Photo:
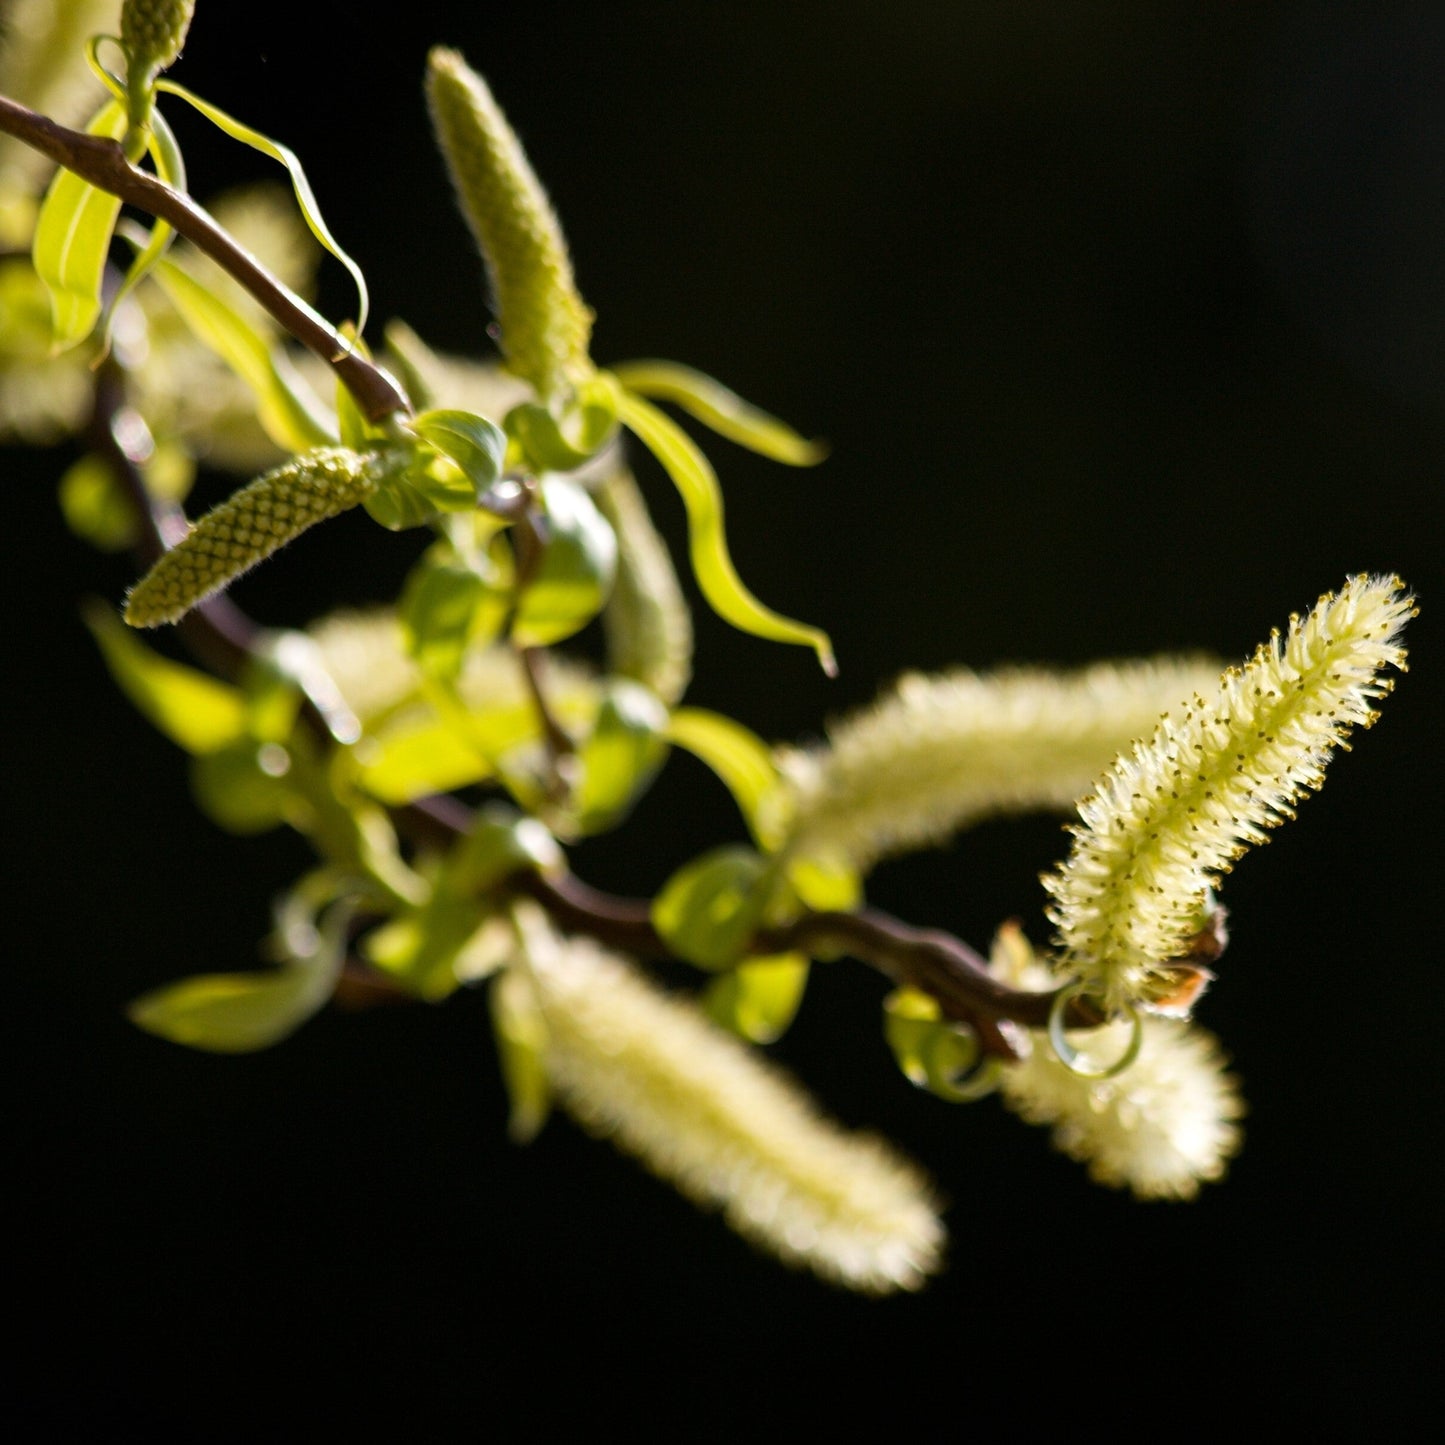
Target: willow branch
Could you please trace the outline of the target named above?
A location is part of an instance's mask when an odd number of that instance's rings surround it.
[[[389,373],[369,360],[333,326],[269,272],[190,197],[127,161],[119,142],[71,129],[0,95],[0,128],[90,183],[170,225],[241,284],[291,336],[329,365],[370,420],[379,421],[392,413],[411,411],[407,397]]]

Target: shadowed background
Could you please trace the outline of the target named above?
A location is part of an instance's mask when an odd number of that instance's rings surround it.
[[[114,695],[75,616],[80,595],[120,596],[131,574],[68,538],[52,500],[61,458],[5,455],[13,540],[2,580],[11,645],[7,803],[18,1149],[19,1401],[41,1429],[138,1421],[175,1436],[408,1420],[412,1438],[483,1430],[502,1440],[607,1424],[643,1439],[763,1439],[795,1409],[818,1432],[882,1408],[896,1429],[1019,1423],[1231,1418],[1251,1386],[1282,1419],[1380,1426],[1416,1392],[1432,1330],[1439,1183],[1438,964],[1424,921],[1434,894],[1441,770],[1426,720],[1440,698],[1440,482],[1445,440],[1445,17],[1404,6],[1087,3],[411,3],[374,26],[340,1],[202,3],[177,79],[301,152],[331,227],[367,270],[378,319],[400,314],[438,348],[486,347],[483,279],[430,142],[418,84],[429,43],[454,43],[488,76],[562,213],[603,363],[653,354],[689,361],[833,447],[822,468],[793,473],[713,441],[740,572],[767,603],[832,630],[843,674],[829,684],[806,653],[744,638],[700,614],[696,703],[728,711],[770,739],[805,738],[905,667],[1060,661],[1203,647],[1234,659],[1353,571],[1399,571],[1421,596],[1409,677],[1318,799],[1228,881],[1234,940],[1200,1016],[1233,1054],[1251,1104],[1244,1154],[1193,1206],[1140,1205],[1102,1189],[994,1103],[954,1109],[908,1088],[887,1058],[877,1020],[883,984],[848,962],[819,969],[795,1032],[777,1049],[842,1120],[886,1132],[928,1166],[951,1203],[951,1269],[920,1298],[861,1301],[781,1269],[560,1118],[525,1152],[510,1146],[484,999],[319,1019],[275,1052],[242,1061],[189,1054],[134,1032],[119,1011],[139,991],[185,973],[251,966],[270,898],[305,866],[298,840],[221,836],[190,808],[181,759]],[[881,868],[872,901],[980,944],[1010,915],[1044,939],[1037,873],[1065,851],[1057,819],[985,826],[945,850]],[[625,892],[651,892],[687,856],[741,835],[732,806],[700,767],[678,757],[626,829],[578,851],[584,877]],[[388,594],[418,549],[353,516],[298,544],[237,590],[267,623]],[[266,171],[171,107],[198,195]],[[681,511],[656,472],[643,471],[661,526],[680,541]],[[325,270],[321,309],[340,317],[354,306],[339,268]]]

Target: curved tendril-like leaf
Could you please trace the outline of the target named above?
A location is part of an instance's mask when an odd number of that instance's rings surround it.
[[[755,734],[729,717],[701,708],[683,708],[673,711],[667,731],[668,740],[690,752],[715,772],[734,798],[754,838],[766,849],[774,848],[779,840],[778,821],[770,817],[767,802],[779,788],[779,775],[770,750]]]
[[[825,444],[807,440],[779,419],[751,405],[726,386],[703,373],[679,363],[652,359],[619,364],[610,370],[623,387],[640,396],[675,403],[712,430],[747,449],[789,466],[813,466],[824,459],[828,450]]]
[[[121,206],[120,199],[63,168],[56,175],[44,197],[37,220],[32,253],[36,271],[46,285],[51,301],[55,352],[65,351],[89,337],[101,313],[101,283],[109,246]],[[119,140],[126,130],[125,108],[114,99],[102,106],[87,126],[87,133]]]
[[[253,129],[173,81],[161,80],[156,83],[156,91],[175,95],[189,104],[230,137],[283,165],[289,174],[299,207],[308,227],[319,243],[348,271],[358,291],[358,312],[355,329],[358,335],[363,334],[369,313],[369,294],[364,275],[359,266],[335,239],[324,220],[299,157],[289,148]]]
[[[681,428],[655,407],[637,395],[622,390],[619,397],[619,418],[652,452],[680,492],[688,517],[691,560],[696,578],[706,599],[718,615],[740,630],[766,639],[813,647],[827,676],[836,675],[836,665],[830,640],[825,632],[782,616],[760,603],[739,579],[728,551],[723,524],[723,502],[715,473],[705,457]]]
[[[175,263],[157,261],[152,274],[196,337],[224,361],[249,386],[257,399],[257,416],[269,437],[285,451],[300,452],[335,441],[334,423],[319,400],[284,358],[242,314]]]

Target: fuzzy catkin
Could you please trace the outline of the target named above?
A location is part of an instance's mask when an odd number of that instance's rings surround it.
[[[179,544],[164,554],[128,594],[124,617],[134,627],[152,627],[179,620],[185,613],[315,524],[360,504],[377,486],[382,470],[377,453],[360,454],[341,448],[322,448],[303,454],[253,481],[201,518]]]
[[[557,218],[517,139],[483,79],[469,68],[458,51],[437,47],[429,57],[426,92],[434,130],[466,220],[481,251],[487,269],[503,355],[509,368],[545,398],[564,393],[591,374],[589,346],[593,314],[577,292],[570,258]]]
[[[1239,856],[1292,814],[1295,801],[1322,785],[1325,764],[1355,726],[1370,726],[1377,716],[1370,704],[1394,685],[1380,674],[1389,666],[1403,671],[1405,655],[1397,637],[1415,607],[1398,578],[1357,575],[1321,599],[1306,618],[1292,617],[1285,637],[1277,631],[1250,659],[1161,721],[1151,738],[1115,760],[1080,804],[1070,857],[1042,882],[1053,897],[1048,916],[1057,926],[1062,969],[1082,980],[1110,1011],[1174,987],[1164,964],[1183,953],[1208,910],[1209,894]]]
[[[1197,658],[1165,659],[1101,664],[1070,674],[1022,668],[981,675],[962,669],[935,676],[907,674],[875,704],[830,727],[828,746],[780,752],[778,761],[789,788],[786,851],[803,856],[815,853],[841,854],[862,871],[886,857],[934,843],[987,816],[1041,809],[1067,810],[1117,751],[1152,730],[1162,713],[1198,689],[1216,683],[1220,664]]]
[[[779,1258],[870,1294],[917,1288],[939,1267],[944,1235],[931,1191],[918,1171],[879,1140],[845,1132],[821,1118],[787,1078],[688,1006],[651,987],[626,963],[584,939],[566,939],[527,960],[548,1034],[543,1061],[559,1100],[590,1132],[609,1139],[699,1204],[719,1208],[730,1226]]]

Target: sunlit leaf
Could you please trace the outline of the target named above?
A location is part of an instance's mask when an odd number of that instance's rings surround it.
[[[200,975],[157,989],[132,1002],[127,1011],[132,1021],[145,1030],[179,1044],[216,1053],[247,1053],[279,1043],[320,1010],[332,995],[344,959],[348,909],[343,905],[335,907],[318,928],[305,898],[308,885],[324,875],[314,874],[278,905],[272,943],[285,961],[280,969],[252,972]]]
[[[115,470],[107,461],[93,453],[86,453],[66,470],[59,483],[58,500],[66,523],[76,535],[101,551],[111,552],[124,550],[132,545],[140,532],[135,507],[116,479]]]
[[[579,387],[576,398],[559,419],[547,406],[536,403],[523,403],[510,410],[505,419],[506,432],[519,449],[525,462],[531,470],[565,472],[575,470],[593,458],[614,434],[618,423],[617,390],[600,377]]]
[[[427,674],[449,683],[457,679],[469,648],[486,645],[499,634],[510,603],[510,588],[501,584],[500,568],[489,568],[485,572],[463,564],[449,548],[435,549],[413,570],[402,593],[397,613],[407,651]]]
[[[325,223],[300,160],[292,150],[244,124],[188,90],[169,80],[160,80],[155,87],[157,91],[175,95],[190,104],[228,136],[282,164],[290,176],[300,209],[308,227],[319,243],[348,270],[357,288],[359,301],[356,328],[358,334],[364,331],[369,309],[369,299],[365,277],[357,263],[339,246]]]
[[[104,266],[121,205],[119,198],[88,183],[72,172],[61,167],[47,191],[37,219],[32,252],[35,269],[50,291],[55,351],[62,351],[80,343],[91,333],[101,313]],[[127,131],[125,107],[113,99],[100,108],[87,127],[89,134],[118,139]]]
[[[471,504],[475,504],[499,477],[506,448],[506,436],[498,426],[482,417],[458,410],[431,410],[413,418],[409,426],[429,444],[450,459],[465,474],[473,489]]]
[[[434,1003],[454,992],[460,982],[454,968],[456,960],[484,924],[487,910],[482,900],[445,897],[432,900],[421,908],[395,919],[370,933],[363,941],[360,949],[367,960],[424,999]]]
[[[198,756],[192,761],[190,778],[193,797],[201,811],[224,830],[245,836],[266,831],[292,820],[296,812],[287,775],[291,770],[292,756],[286,748],[246,736],[219,749]]]
[[[705,1008],[708,1014],[722,1026],[754,1042],[764,1044],[773,1042],[782,1035],[793,1021],[805,991],[809,970],[809,959],[797,953],[748,959],[710,983],[705,995]]]
[[[779,776],[770,751],[755,734],[729,717],[700,708],[682,708],[673,712],[668,727],[669,740],[694,754],[717,774],[734,798],[752,834],[765,849],[778,845],[785,830],[785,820],[773,818],[767,804],[779,794]]]
[[[289,452],[300,452],[336,442],[336,425],[281,351],[234,308],[176,264],[161,259],[154,267],[153,276],[197,338],[215,353],[246,383],[256,397],[258,418],[273,443]]]
[[[638,683],[614,679],[606,689],[592,732],[580,750],[582,777],[576,805],[579,825],[584,834],[618,823],[643,792],[664,760],[668,712],[657,696]]]
[[[158,730],[187,751],[196,754],[211,754],[243,738],[245,729],[245,702],[241,691],[196,670],[168,660],[144,645],[110,608],[96,602],[84,608],[84,618],[102,652],[110,672],[131,702]]]
[[[846,858],[815,854],[787,859],[784,871],[787,882],[801,903],[813,911],[848,911],[858,907],[862,899],[861,881],[857,871]]]
[[[540,488],[546,510],[546,530],[540,560],[518,597],[510,635],[519,647],[548,646],[578,632],[600,611],[607,599],[615,576],[617,549],[615,534],[589,497],[578,485],[557,477],[548,477]]]
[[[364,761],[358,778],[362,786],[381,802],[394,805],[473,784],[491,777],[494,770],[488,758],[451,724],[431,715],[389,726],[376,737],[367,739],[363,746]]]
[[[711,851],[687,864],[670,878],[652,904],[652,921],[660,936],[677,957],[706,969],[728,968],[742,957],[768,902],[770,866],[768,860],[749,848],[730,846]]]
[[[694,573],[705,598],[719,616],[741,630],[766,639],[813,647],[826,674],[832,675],[837,671],[828,634],[780,615],[760,603],[742,583],[731,560],[724,531],[722,498],[715,473],[707,460],[683,430],[658,409],[634,394],[622,393],[619,405],[620,420],[646,445],[666,471],[681,495],[688,517],[690,554]]]
[[[815,441],[808,441],[780,420],[752,406],[727,387],[707,375],[679,363],[657,360],[643,360],[612,367],[613,376],[628,390],[648,398],[675,403],[717,433],[750,450],[788,465],[811,467],[827,455],[827,447]]]

